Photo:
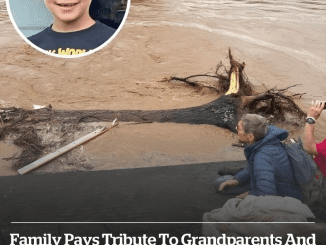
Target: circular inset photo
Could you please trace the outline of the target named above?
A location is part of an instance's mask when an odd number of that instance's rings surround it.
[[[86,56],[99,50],[111,41],[118,33],[121,29],[127,17],[130,6],[130,0],[28,0],[6,0],[8,12],[12,23],[17,31],[24,40],[39,51],[52,56],[64,58],[73,58]]]

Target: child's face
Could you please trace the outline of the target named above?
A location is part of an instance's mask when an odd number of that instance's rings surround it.
[[[89,15],[89,8],[92,0],[44,0],[45,4],[49,10],[54,16],[54,18],[60,21],[67,22],[71,22]]]

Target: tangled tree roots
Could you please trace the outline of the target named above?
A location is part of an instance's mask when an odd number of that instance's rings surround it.
[[[250,113],[259,114],[269,119],[273,123],[288,124],[299,127],[303,125],[306,115],[301,109],[294,101],[293,98],[302,96],[302,94],[295,94],[291,96],[285,94],[286,91],[293,86],[280,90],[270,89],[262,93],[251,96],[246,96],[242,97],[241,113]]]
[[[241,64],[233,59],[231,52],[229,52],[230,64],[229,70],[221,63],[217,66],[214,74],[202,74],[191,76],[185,78],[175,77],[166,78],[160,82],[181,81],[198,88],[207,87],[223,94],[229,89],[231,72],[236,67],[238,68],[240,89],[237,94],[223,95],[210,103],[200,106],[182,109],[145,111],[139,110],[121,110],[117,111],[109,110],[73,111],[62,111],[54,110],[50,107],[38,110],[29,110],[14,108],[6,108],[0,109],[0,121],[1,125],[0,132],[0,140],[10,135],[15,139],[13,143],[22,148],[23,151],[14,168],[20,168],[34,161],[47,152],[44,151],[48,148],[56,149],[73,141],[73,136],[74,132],[81,130],[78,126],[80,122],[99,122],[112,121],[117,117],[119,121],[126,122],[136,122],[140,123],[153,122],[167,122],[197,124],[208,124],[229,129],[234,132],[240,116],[245,113],[257,113],[269,119],[271,123],[276,123],[289,126],[300,127],[304,121],[305,113],[294,103],[294,98],[303,96],[300,94],[290,96],[285,94],[290,87],[278,90],[274,89],[268,89],[262,93],[256,93],[253,86],[248,79],[244,72],[244,63]],[[48,128],[43,133],[48,134],[50,133],[59,135],[57,139],[59,143],[50,145],[40,138],[38,134],[41,128]],[[215,83],[210,83],[196,80],[203,77],[213,79]]]
[[[189,76],[184,78],[173,76],[164,80],[168,82],[181,81],[195,87],[202,88],[206,87],[214,90],[219,93],[224,93],[228,91],[230,86],[230,79],[232,71],[237,67],[239,72],[239,85],[240,89],[237,93],[229,95],[230,96],[238,99],[237,103],[242,106],[237,107],[237,117],[232,118],[239,118],[242,114],[249,113],[259,114],[267,118],[272,123],[277,123],[295,126],[302,126],[306,115],[294,101],[295,98],[301,98],[303,94],[286,95],[286,93],[291,87],[298,86],[295,85],[282,89],[277,90],[276,88],[270,89],[266,89],[266,91],[262,93],[257,93],[254,89],[254,87],[244,72],[245,63],[240,63],[234,60],[230,49],[229,52],[230,68],[228,69],[220,62],[217,66],[214,74],[201,74]],[[214,79],[215,83],[210,83],[200,80],[204,77]]]
[[[214,73],[199,74],[190,76],[184,78],[173,76],[169,78],[165,78],[163,81],[171,82],[172,81],[179,81],[184,82],[192,86],[200,88],[204,88],[204,87],[212,89],[219,93],[223,93],[223,94],[227,92],[230,86],[230,79],[232,71],[237,67],[239,71],[239,81],[240,89],[236,95],[243,96],[249,96],[253,94],[254,90],[253,85],[249,81],[244,71],[245,63],[240,63],[234,60],[230,49],[229,51],[230,68],[228,69],[224,66],[222,62],[217,65]],[[209,80],[213,80],[213,84],[205,81],[201,81],[202,78],[208,78]]]

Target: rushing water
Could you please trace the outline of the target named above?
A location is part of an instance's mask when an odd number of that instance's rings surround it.
[[[185,16],[191,19],[202,18],[207,18],[237,20],[261,20],[284,21],[302,22],[321,23],[325,24],[326,18],[326,2],[323,0],[309,0],[305,1],[295,0],[291,0],[285,1],[281,0],[264,0],[260,1],[244,0],[231,0],[227,1],[217,0],[204,0],[200,1],[196,0],[162,0],[158,1],[145,1],[144,5],[151,8],[149,12],[146,12],[146,18],[149,18],[151,12],[153,18],[156,19],[160,16],[164,19],[166,18],[165,14],[171,14],[173,19],[179,15]],[[145,12],[141,12],[141,16],[143,16]]]
[[[161,0],[153,1],[145,1],[132,7],[130,13],[130,20],[129,24],[156,25],[171,25],[197,28],[221,35],[236,39],[259,46],[276,51],[286,53],[291,56],[304,61],[309,65],[313,66],[325,75],[326,73],[326,1],[324,0],[290,0],[286,1],[274,0],[262,0],[258,1],[248,0],[230,0],[226,1],[220,0],[204,0],[200,1],[196,0]]]
[[[297,84],[303,84],[292,89],[291,92],[298,93],[307,92],[307,101],[314,98],[326,100],[326,0],[309,1],[299,0],[282,1],[278,0],[262,0],[258,1],[236,0],[131,0],[131,5],[124,31],[120,32],[115,43],[108,45],[110,52],[109,62],[104,62],[88,70],[89,64],[80,59],[78,63],[79,70],[74,70],[87,78],[92,71],[98,76],[99,84],[105,89],[92,90],[94,85],[86,82],[82,89],[77,93],[74,98],[70,98],[75,91],[73,83],[66,83],[66,78],[49,80],[45,86],[43,81],[38,81],[39,86],[34,85],[34,78],[27,81],[32,88],[28,98],[21,96],[20,103],[25,104],[21,100],[51,103],[62,108],[69,108],[73,104],[79,109],[88,106],[92,108],[106,108],[103,101],[112,106],[105,93],[111,94],[110,86],[105,85],[123,79],[130,81],[134,79],[147,79],[176,74],[187,74],[191,75],[193,70],[197,72],[206,72],[222,60],[225,64],[228,47],[231,47],[235,58],[246,62],[246,74],[254,84],[267,84],[270,88],[276,86],[285,87]],[[41,74],[32,67],[30,62],[25,61],[24,66],[28,67],[29,72],[39,77],[46,76]],[[7,33],[4,25],[2,42],[11,43],[11,37]],[[106,75],[112,80],[101,83],[103,79],[99,78],[103,70],[111,73]],[[9,91],[2,100],[13,100],[8,94],[14,94],[11,89],[17,89],[8,83]],[[24,70],[24,78],[18,78],[16,72],[13,80],[24,81],[26,74]],[[98,59],[107,59],[106,53],[98,52],[104,56]],[[49,93],[49,99],[44,99],[43,93]],[[40,88],[40,92],[35,93],[34,88]],[[67,93],[60,93],[62,88],[66,89]],[[65,73],[61,71],[57,73],[59,77]],[[79,101],[84,100],[86,104],[74,102]],[[90,94],[81,92],[93,90]],[[76,60],[69,65],[77,64]],[[120,107],[122,102],[116,102]]]

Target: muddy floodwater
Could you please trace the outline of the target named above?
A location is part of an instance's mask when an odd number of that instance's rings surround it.
[[[149,0],[147,1],[132,1],[128,17],[124,27],[113,42],[95,55],[75,60],[64,60],[46,56],[28,47],[18,35],[7,18],[2,17],[0,27],[1,57],[1,87],[0,96],[2,101],[31,109],[33,104],[52,104],[53,108],[70,109],[90,109],[109,108],[122,109],[126,108],[149,109],[160,107],[170,108],[188,106],[188,100],[170,105],[173,95],[166,99],[163,91],[160,102],[155,98],[149,103],[151,95],[138,92],[144,89],[136,82],[152,82],[164,76],[177,75],[187,75],[210,71],[221,60],[226,60],[228,46],[232,48],[235,58],[246,63],[246,73],[254,84],[265,84],[269,87],[303,84],[292,92],[307,92],[307,99],[314,98],[323,99],[326,95],[326,51],[325,47],[326,33],[326,1],[302,1],[298,0],[282,1],[197,1]],[[180,100],[183,95],[177,92]],[[198,104],[203,102],[200,98]]]
[[[245,72],[251,82],[259,89],[276,87],[281,88],[301,84],[291,89],[291,93],[307,93],[297,102],[306,112],[312,99],[326,100],[326,2],[322,0],[309,1],[295,0],[284,1],[266,0],[259,1],[239,0],[230,1],[164,0],[132,1],[128,17],[123,28],[114,40],[99,52],[83,58],[73,59],[60,59],[44,55],[30,47],[15,31],[6,13],[4,1],[1,0],[0,23],[0,106],[13,106],[32,109],[34,105],[46,105],[51,104],[54,109],[75,110],[87,109],[116,110],[130,109],[145,110],[172,109],[202,105],[216,99],[217,95],[210,91],[195,92],[191,87],[174,86],[159,82],[163,77],[176,76],[184,76],[212,72],[220,61],[228,65],[227,55],[229,46],[236,61],[246,62]],[[89,143],[83,148],[92,163],[101,163],[93,168],[102,169],[194,163],[216,160],[232,160],[232,155],[216,154],[224,147],[230,147],[236,136],[226,136],[224,131],[213,138],[206,136],[207,129],[215,136],[216,129],[189,125],[185,126],[163,125],[156,124],[149,126],[142,125],[118,128],[106,139],[102,138]],[[317,124],[317,139],[326,138],[324,114]],[[191,145],[187,140],[192,131],[198,140],[193,140]]]
[[[285,85],[299,83],[305,84],[297,91],[305,91],[312,97],[325,97],[326,53],[325,47],[326,29],[326,1],[303,1],[299,0],[281,1],[268,0],[258,1],[247,0],[217,1],[193,1],[189,0],[171,1],[144,1],[132,9],[128,24],[147,27],[179,27],[183,29],[190,28],[199,32],[197,34],[191,33],[184,38],[188,39],[182,43],[185,47],[192,44],[197,47],[198,53],[206,54],[202,51],[211,47],[212,53],[219,47],[230,46],[238,52],[237,56],[247,63],[247,72],[252,81],[258,83],[264,83],[271,86],[276,85]],[[186,48],[179,52],[193,52]],[[204,42],[198,43],[198,39],[202,39]],[[169,39],[175,35],[165,37]],[[206,37],[205,43],[202,34]]]

